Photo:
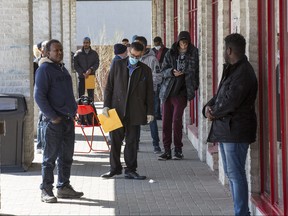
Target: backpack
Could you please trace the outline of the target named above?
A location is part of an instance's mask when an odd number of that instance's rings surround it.
[[[93,122],[93,116],[94,118],[94,126],[99,126],[100,123],[99,122],[98,118],[93,115],[93,113],[89,113],[91,114],[83,115],[79,115],[79,119],[78,117],[77,122],[80,125],[89,125],[91,126]],[[93,109],[96,115],[97,115],[97,111],[94,105],[94,103],[92,99],[89,97],[84,95],[77,99],[77,104],[80,105],[88,105],[92,106]]]

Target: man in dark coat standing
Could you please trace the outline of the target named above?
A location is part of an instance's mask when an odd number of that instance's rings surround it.
[[[77,50],[73,58],[74,68],[78,74],[78,96],[79,98],[83,95],[85,94],[85,79],[87,79],[89,75],[95,75],[95,73],[99,66],[99,56],[97,52],[91,48],[91,41],[89,37],[85,37],[83,40],[83,45],[81,49]],[[88,96],[94,101],[94,89],[87,89]]]
[[[146,176],[141,176],[136,172],[137,166],[137,132],[140,126],[152,122],[154,118],[153,99],[153,82],[151,69],[145,64],[139,61],[143,54],[144,46],[138,42],[131,43],[130,57],[116,61],[112,66],[108,78],[104,94],[104,103],[103,114],[109,118],[108,109],[115,108],[122,122],[123,127],[115,130],[110,133],[111,139],[110,166],[110,171],[102,175],[103,178],[109,178],[122,173],[122,166],[120,161],[121,149],[121,145],[124,138],[125,138],[126,143],[124,151],[124,159],[126,164],[125,171],[125,178],[132,179],[142,180],[146,178]]]
[[[256,140],[257,120],[255,110],[255,102],[257,94],[257,79],[254,70],[245,55],[245,50],[246,42],[244,37],[239,34],[235,33],[225,37],[225,52],[224,54],[226,63],[224,69],[217,93],[204,107],[202,111],[203,115],[213,122],[208,137],[208,142],[219,142],[223,165],[225,173],[228,177],[230,184],[234,205],[235,215],[250,215],[248,203],[248,185],[246,176],[245,165],[249,145]]]
[[[159,156],[158,160],[168,160],[172,159],[171,151],[172,139],[175,146],[173,160],[179,160],[183,159],[182,146],[183,148],[182,138],[183,130],[182,132],[183,124],[182,117],[188,101],[194,100],[195,94],[195,90],[197,90],[199,85],[199,59],[198,50],[191,42],[190,32],[185,31],[181,31],[178,36],[177,40],[166,54],[162,66],[161,71],[163,75],[163,79],[160,90],[159,96],[162,103],[162,123],[163,127],[162,138],[165,152]]]

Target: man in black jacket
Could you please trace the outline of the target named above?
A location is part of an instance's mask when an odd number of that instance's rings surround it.
[[[225,52],[224,54],[226,63],[224,69],[217,93],[204,107],[202,111],[203,115],[213,122],[212,124],[207,142],[219,142],[223,165],[225,173],[228,177],[230,184],[234,205],[235,215],[250,215],[248,203],[248,185],[246,176],[245,165],[249,145],[256,140],[257,120],[255,110],[255,102],[257,94],[257,79],[254,70],[245,55],[245,50],[246,42],[244,37],[239,34],[235,33],[225,37]]]
[[[75,54],[73,59],[74,67],[78,74],[78,93],[79,93],[78,97],[80,98],[81,96],[85,94],[85,79],[87,79],[89,75],[95,75],[95,73],[99,66],[99,57],[97,52],[91,48],[91,42],[89,37],[85,37],[83,40],[83,46],[81,49],[77,50]],[[88,95],[94,102],[94,89],[87,89]]]
[[[110,171],[100,176],[104,178],[110,178],[116,175],[122,174],[122,165],[120,159],[122,142],[124,138],[126,142],[124,152],[124,159],[126,164],[125,171],[125,179],[131,179],[144,180],[147,176],[140,176],[136,171],[138,166],[137,163],[137,153],[138,133],[140,125],[150,124],[154,120],[153,97],[153,84],[151,68],[139,61],[142,56],[145,47],[140,42],[133,42],[130,47],[131,49],[128,58],[123,59],[116,61],[112,66],[108,78],[104,94],[104,103],[103,114],[109,118],[108,110],[114,108],[115,108],[123,125],[123,127],[110,132],[111,140],[110,165]]]
[[[166,54],[163,62],[161,71],[163,75],[163,81],[161,85],[159,96],[162,102],[162,117],[163,133],[162,139],[165,152],[159,156],[158,160],[167,160],[172,159],[171,151],[172,139],[173,136],[173,143],[175,147],[173,159],[176,160],[181,160],[183,157],[182,149],[183,145],[182,140],[182,133],[183,124],[182,119],[184,111],[187,105],[187,102],[193,100],[195,96],[195,90],[197,90],[199,85],[199,59],[198,50],[191,42],[190,33],[186,31],[181,31],[178,36],[177,42],[174,43],[171,48]]]

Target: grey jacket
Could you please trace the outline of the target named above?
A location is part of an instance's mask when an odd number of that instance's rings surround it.
[[[153,80],[153,89],[155,93],[157,90],[157,86],[162,82],[162,78],[163,76],[161,72],[160,73],[160,68],[159,63],[157,59],[153,50],[151,48],[148,53],[143,55],[141,59],[141,63],[142,62],[151,68],[152,72]]]

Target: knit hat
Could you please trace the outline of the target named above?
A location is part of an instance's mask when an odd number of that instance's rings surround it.
[[[89,37],[84,37],[83,40],[83,42],[87,40],[90,42],[91,41]]]
[[[124,53],[127,49],[127,46],[126,46],[122,44],[118,43],[114,45],[114,54],[116,55]]]

